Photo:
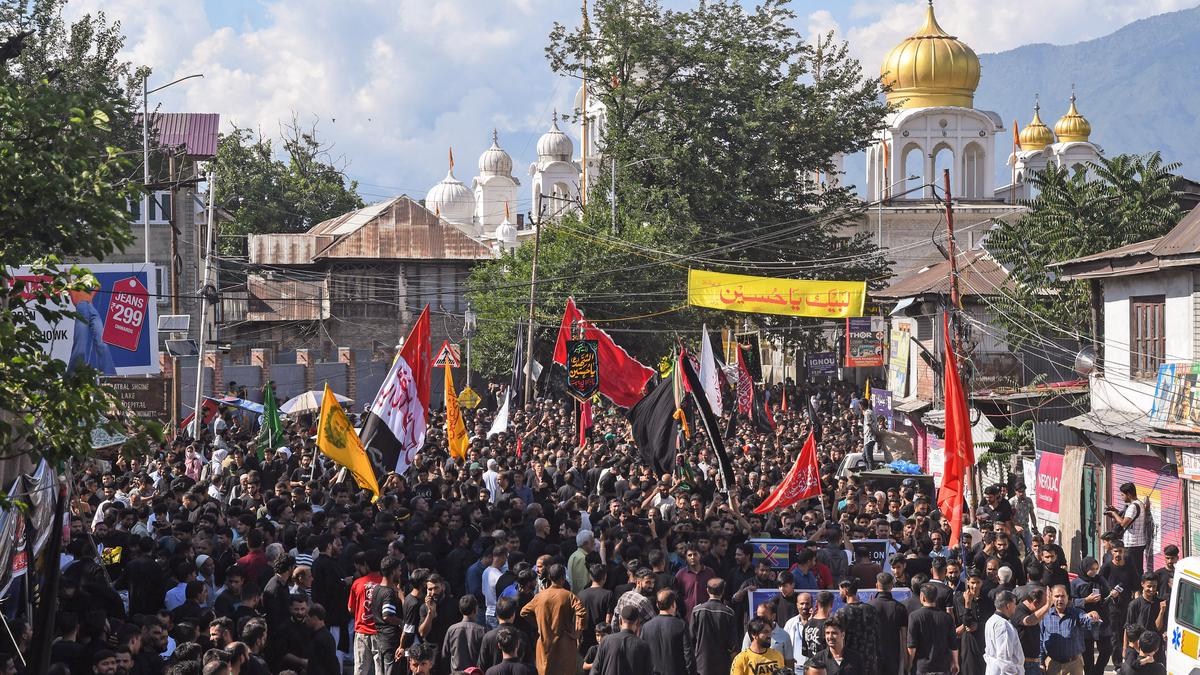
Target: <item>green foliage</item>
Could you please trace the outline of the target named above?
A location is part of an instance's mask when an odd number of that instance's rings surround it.
[[[666,10],[655,0],[598,0],[588,31],[556,25],[546,51],[553,71],[568,77],[586,76],[590,94],[606,106],[606,132],[599,140],[605,166],[590,178],[591,192],[581,216],[552,220],[561,205],[549,201],[539,260],[538,284],[538,321],[551,324],[542,336],[553,334],[567,296],[572,294],[589,319],[634,318],[601,324],[642,361],[652,363],[666,350],[676,331],[741,324],[743,316],[683,308],[688,267],[785,277],[852,279],[885,277],[887,268],[868,238],[843,236],[842,227],[852,222],[862,207],[848,188],[820,189],[816,177],[830,172],[834,155],[862,150],[887,113],[877,80],[866,78],[843,44],[809,44],[793,28],[795,18],[784,2],[773,0],[751,10],[732,0],[716,0],[682,12]],[[471,297],[482,318],[478,344],[483,370],[494,373],[507,369],[514,321],[526,312],[532,246],[524,244],[514,258],[477,267],[470,280]],[[757,318],[775,341],[796,333],[773,330],[814,323]],[[611,164],[616,161],[617,217],[610,216]]]
[[[56,463],[91,454],[90,431],[100,427],[144,442],[146,429],[125,413],[113,391],[97,384],[95,372],[84,367],[67,376],[65,363],[53,360],[42,350],[33,312],[50,321],[73,316],[65,294],[77,284],[83,269],[61,265],[63,259],[91,256],[101,259],[132,241],[125,210],[126,198],[137,198],[137,191],[126,179],[135,166],[113,144],[116,135],[109,121],[123,101],[115,99],[104,78],[80,79],[77,87],[61,88],[46,80],[30,80],[9,67],[0,68],[0,201],[0,330],[0,446],[8,455],[29,454]],[[35,288],[16,282],[7,270],[25,263],[37,266],[46,283]]]
[[[993,462],[1007,464],[1013,453],[1028,455],[1032,455],[1034,451],[1034,433],[1033,420],[1026,420],[1020,424],[1004,427],[996,430],[994,440],[990,442],[982,442],[977,445],[988,451],[978,458],[979,463]]]
[[[1031,209],[1016,222],[1004,222],[988,236],[987,249],[1011,272],[1016,288],[1000,300],[1006,311],[998,318],[1015,344],[1030,340],[1027,311],[1033,311],[1050,325],[1065,327],[1089,340],[1100,335],[1091,313],[1092,294],[1087,282],[1062,280],[1052,264],[1164,235],[1178,222],[1181,213],[1172,188],[1173,172],[1179,164],[1164,164],[1158,152],[1143,156],[1121,155],[1088,164],[1088,172],[1049,167],[1031,178],[1039,194],[1025,204]]]
[[[281,232],[303,232],[319,222],[364,206],[357,192],[357,182],[348,179],[328,153],[328,148],[319,141],[315,124],[305,130],[295,120],[281,127],[284,160],[278,159],[273,141],[247,129],[236,128],[220,138],[215,170],[220,194],[235,195],[239,199],[229,209],[234,220],[222,226],[222,236],[232,236]],[[225,246],[227,253],[233,253],[239,246]]]

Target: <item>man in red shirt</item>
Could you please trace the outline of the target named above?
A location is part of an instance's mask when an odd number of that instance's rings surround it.
[[[685,550],[685,558],[687,565],[676,574],[676,584],[679,589],[684,611],[682,616],[686,620],[690,620],[691,611],[697,605],[707,600],[707,582],[717,576],[713,569],[702,564],[700,548],[694,543],[689,543]]]
[[[245,572],[245,579],[252,580],[260,585],[266,582],[264,577],[268,577],[271,572],[271,567],[264,550],[264,540],[262,532],[256,529],[248,531],[245,537],[248,549],[248,553],[237,560]]]
[[[376,586],[383,580],[379,570],[381,557],[377,552],[359,551],[354,557],[356,578],[351,586],[348,601],[348,609],[352,615],[354,624],[353,656],[354,660],[354,675],[371,675],[375,673],[383,673],[383,665],[375,644],[376,628],[370,604],[370,600]]]

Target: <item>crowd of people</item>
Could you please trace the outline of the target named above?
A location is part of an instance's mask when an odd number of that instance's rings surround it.
[[[1039,528],[1026,487],[1017,481],[989,487],[959,546],[950,548],[951,532],[927,483],[911,480],[882,484],[837,472],[842,458],[878,440],[857,390],[839,382],[771,389],[772,430],[740,419],[726,441],[736,481],[721,486],[716,459],[701,431],[681,435],[675,473],[656,476],[633,443],[630,425],[620,410],[597,405],[592,430],[581,443],[572,401],[543,398],[514,410],[505,433],[487,436],[497,404],[495,389],[468,418],[472,437],[465,462],[450,460],[440,413],[432,411],[425,446],[406,475],[388,475],[378,502],[315,450],[310,419],[289,422],[286,445],[258,457],[252,421],[231,413],[196,439],[172,439],[154,456],[90,461],[77,476],[65,553],[50,673],[117,675],[403,674],[478,675],[742,675],[797,672],[807,675],[1101,675],[1109,659],[1125,675],[1161,675],[1165,604],[1177,550],[1167,549],[1168,568],[1142,573],[1135,551],[1137,508],[1113,513],[1124,534],[1106,534],[1103,560],[1089,558],[1070,576],[1054,528]],[[818,450],[823,496],[763,515],[752,512],[791,468],[815,420],[822,431]],[[16,644],[0,657],[0,672],[21,673],[32,636],[27,616],[9,622]],[[757,553],[754,538],[795,539],[785,564]],[[880,560],[854,541],[888,539],[888,554]]]

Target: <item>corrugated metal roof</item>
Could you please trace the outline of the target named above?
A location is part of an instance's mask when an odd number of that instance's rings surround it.
[[[995,295],[1010,284],[1008,272],[985,251],[978,249],[956,253],[959,271],[960,292],[963,296],[980,295]],[[871,292],[871,296],[883,299],[898,299],[931,294],[942,295],[950,293],[950,261],[944,261],[897,279],[883,291]]]
[[[1058,263],[1054,266],[1061,268],[1069,279],[1101,278],[1154,272],[1165,267],[1200,264],[1196,257],[1200,255],[1200,209],[1193,209],[1169,232],[1164,236],[1130,244],[1094,254],[1079,257]]]
[[[216,156],[218,140],[220,117],[219,113],[152,113],[151,118],[151,126],[155,129],[159,146],[168,147],[185,147],[187,156],[199,159],[209,159]]]
[[[251,263],[270,265],[311,265],[318,254],[335,240],[331,235],[314,235],[307,233],[297,233],[295,234],[280,234],[250,235],[249,240],[249,258]]]
[[[251,275],[247,277],[248,307],[245,316],[246,321],[284,321],[317,320],[330,318],[329,299],[325,280],[308,281],[280,278],[273,279],[257,275]]]
[[[325,233],[339,232],[337,239],[317,255],[317,259],[407,259],[430,260],[474,260],[492,257],[491,250],[486,244],[475,239],[455,225],[441,218],[407,196],[401,196],[384,202],[374,215],[368,218],[356,217],[362,210],[316,225],[309,233]],[[359,223],[355,229],[349,230],[350,221]],[[374,213],[379,205],[364,208]]]

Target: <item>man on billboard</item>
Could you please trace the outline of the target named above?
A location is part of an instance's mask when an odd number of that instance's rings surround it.
[[[102,339],[104,328],[104,320],[100,313],[93,305],[93,300],[101,284],[94,275],[88,274],[82,278],[77,289],[69,291],[69,295],[74,305],[77,316],[74,323],[74,334],[71,352],[68,362],[67,374],[71,374],[79,364],[90,366],[106,376],[116,375],[116,369],[109,347]]]

